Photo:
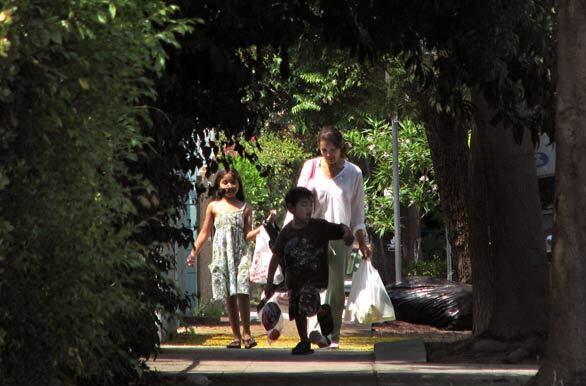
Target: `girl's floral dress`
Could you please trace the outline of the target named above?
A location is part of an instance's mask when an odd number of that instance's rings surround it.
[[[228,210],[218,205],[218,210],[214,220],[215,232],[213,239],[212,261],[209,267],[212,278],[212,292],[214,300],[225,299],[229,296],[240,294],[249,294],[249,272],[251,263],[245,238],[244,231],[244,214],[245,204],[241,209],[235,210]]]

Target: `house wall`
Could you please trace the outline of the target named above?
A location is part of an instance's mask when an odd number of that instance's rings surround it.
[[[169,253],[174,256],[175,264],[175,269],[167,272],[167,277],[173,281],[181,294],[187,294],[192,301],[190,309],[185,310],[184,315],[190,316],[199,305],[196,296],[198,286],[197,277],[197,268],[187,266],[187,258],[191,250],[191,245],[181,245],[174,243],[166,246],[165,253]],[[189,194],[183,211],[180,219],[179,224],[192,230],[196,235],[197,218],[197,193],[193,189]],[[179,315],[174,315],[168,316],[161,313],[156,313],[161,323],[159,327],[159,339],[163,342],[174,334],[179,324]]]
[[[553,203],[555,188],[555,144],[550,144],[548,135],[542,134],[540,137],[540,143],[535,152],[536,171],[538,179],[540,198],[542,208],[543,220],[543,224],[545,235],[551,235],[553,227]]]
[[[209,268],[212,258],[211,237],[202,245],[201,251],[198,257],[196,266],[197,270],[198,296],[200,305],[205,306],[212,300],[211,279],[211,274]],[[203,194],[198,197],[197,203],[198,223],[198,229],[201,229],[205,217],[205,213],[207,206],[211,199],[207,194]]]

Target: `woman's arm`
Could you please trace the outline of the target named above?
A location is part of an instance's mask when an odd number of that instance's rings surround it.
[[[365,259],[371,258],[371,249],[368,243],[365,222],[365,215],[364,211],[365,205],[365,201],[364,184],[361,172],[358,169],[351,203],[352,209],[351,217],[352,227],[354,233],[359,246],[360,251]]]
[[[365,230],[361,229],[360,229],[355,232],[356,239],[359,245],[359,248],[362,254],[364,259],[367,259],[371,257],[372,251],[370,246],[368,242]]]
[[[187,260],[189,266],[194,266],[196,257],[199,255],[201,247],[206,240],[210,237],[213,223],[214,219],[214,202],[210,202],[207,207],[204,222],[199,232],[193,247]]]
[[[313,170],[315,175],[316,160],[312,158],[313,159],[306,160],[303,165],[297,182],[297,186],[307,187],[308,184],[311,176],[312,170]]]

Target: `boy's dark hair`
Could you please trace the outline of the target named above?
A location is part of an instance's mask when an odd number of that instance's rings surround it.
[[[285,196],[285,204],[287,208],[294,207],[300,200],[305,198],[309,199],[313,201],[314,197],[313,193],[308,189],[304,187],[297,186],[290,189]]]

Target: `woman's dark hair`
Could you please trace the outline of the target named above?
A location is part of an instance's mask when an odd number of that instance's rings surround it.
[[[285,198],[285,203],[287,208],[291,208],[295,206],[301,199],[309,199],[313,201],[315,200],[314,194],[308,189],[304,187],[297,186],[292,188],[286,193]]]
[[[216,174],[213,186],[213,190],[215,199],[217,200],[221,199],[224,195],[224,191],[220,187],[220,182],[226,175],[231,174],[237,181],[239,185],[239,189],[236,194],[236,198],[243,202],[245,202],[244,190],[241,178],[239,174],[235,169],[231,168],[232,169],[225,169],[219,170]]]
[[[340,149],[343,157],[346,155],[347,147],[346,141],[345,141],[341,132],[333,126],[324,126],[319,133],[317,139],[318,150],[321,142],[324,141],[328,142],[332,144],[337,148]]]

